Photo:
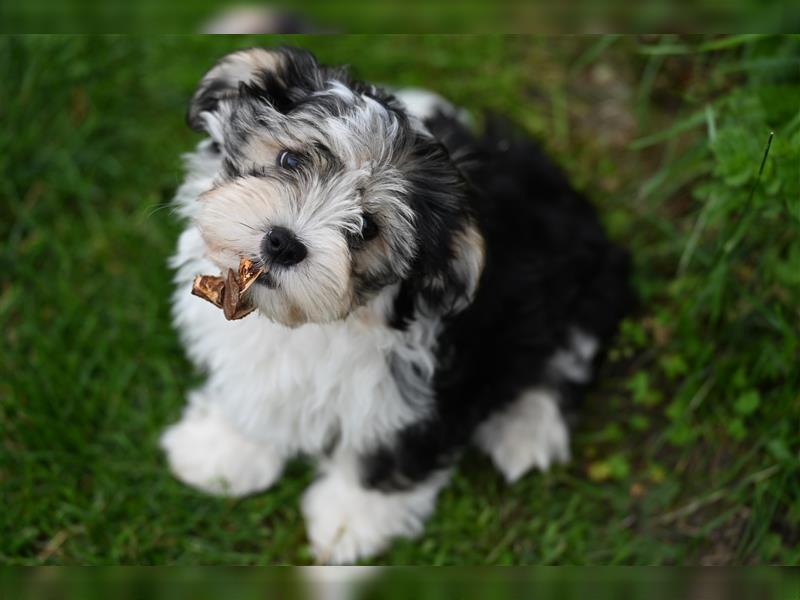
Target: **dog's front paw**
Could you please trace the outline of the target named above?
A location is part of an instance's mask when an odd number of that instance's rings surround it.
[[[389,494],[363,489],[359,484],[332,472],[316,482],[305,493],[302,505],[313,553],[318,564],[353,564],[360,560],[374,556],[387,548],[392,539],[400,537],[415,537],[423,531],[424,522],[433,510],[436,496],[441,483],[425,483],[407,492]]]
[[[246,439],[219,417],[202,408],[190,407],[181,420],[167,429],[161,437],[160,445],[166,453],[171,471],[182,482],[212,494],[238,497],[265,490],[277,480],[281,473],[285,461],[273,449]]]
[[[479,428],[476,437],[478,444],[490,457],[509,483],[515,482],[534,467],[546,472],[552,464],[568,462],[570,456],[569,445],[569,432],[553,397],[543,392],[532,391],[525,394],[503,412],[493,416]]]

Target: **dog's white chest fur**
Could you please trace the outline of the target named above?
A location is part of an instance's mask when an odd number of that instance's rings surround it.
[[[365,449],[419,416],[400,395],[389,372],[389,353],[393,350],[426,353],[430,350],[420,345],[414,349],[393,330],[367,322],[371,307],[342,321],[324,325],[308,324],[292,330],[255,313],[239,321],[226,321],[220,310],[190,294],[191,281],[198,273],[215,273],[219,269],[204,257],[204,245],[196,228],[190,227],[183,233],[173,264],[178,267],[173,307],[175,322],[193,361],[208,371],[209,379],[201,394],[195,395],[195,402],[208,403],[209,407],[222,412],[229,422],[253,440],[284,448],[290,453],[319,454],[335,440],[357,450]]]

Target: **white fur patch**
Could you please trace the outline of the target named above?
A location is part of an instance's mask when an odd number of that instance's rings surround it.
[[[274,34],[283,33],[281,14],[271,8],[260,6],[234,6],[223,10],[214,16],[200,28],[200,34],[236,35],[247,34],[253,35]]]
[[[256,313],[240,321],[226,321],[220,310],[190,293],[193,277],[198,274],[214,274],[219,270],[206,256],[206,247],[196,228],[190,226],[180,237],[177,254],[170,263],[177,269],[173,308],[174,321],[191,360],[209,373],[206,389],[208,400],[224,418],[247,437],[273,444],[291,455],[299,453],[319,454],[334,437],[357,450],[369,449],[400,428],[424,416],[424,403],[409,404],[401,395],[392,377],[386,356],[395,350],[405,358],[422,365],[434,365],[431,336],[411,338],[377,323],[383,320],[372,315],[391,306],[391,299],[380,294],[372,303],[343,320],[327,324],[309,324],[293,329],[278,324]]]
[[[302,566],[293,569],[298,575],[308,591],[308,597],[312,600],[350,600],[361,597],[362,587],[382,572],[383,568],[372,566]]]
[[[599,346],[597,339],[577,329],[571,331],[567,348],[559,349],[550,360],[550,369],[554,371],[560,376],[568,380],[579,383],[586,383],[592,378],[592,362]]]
[[[213,187],[215,179],[221,167],[221,155],[208,152],[213,140],[206,139],[198,144],[195,152],[187,153],[182,156],[185,170],[187,174],[185,180],[179,188],[173,202],[179,215],[190,220],[196,214],[198,207],[197,200],[199,196]]]
[[[523,394],[505,410],[490,417],[478,430],[475,438],[478,446],[488,454],[509,483],[513,483],[535,466],[545,472],[551,464],[566,462],[569,458],[569,434],[558,407],[556,398],[549,392],[542,390],[529,390]]]
[[[309,539],[317,562],[335,564],[352,564],[363,558],[374,556],[386,549],[392,540],[399,537],[413,538],[422,532],[426,520],[434,510],[437,494],[450,478],[448,473],[437,473],[427,481],[406,492],[390,493],[364,489],[359,483],[354,463],[346,459],[335,462],[325,474],[308,489],[303,497],[302,508],[306,520]]]
[[[280,475],[284,464],[284,458],[274,449],[247,439],[241,435],[211,410],[203,406],[199,395],[195,393],[194,402],[187,407],[181,420],[167,429],[162,435],[160,443],[166,454],[172,472],[181,481],[211,494],[238,497],[265,490],[273,484]]]
[[[439,111],[448,116],[454,117],[467,127],[471,126],[470,118],[464,109],[458,109],[451,103],[440,95],[428,90],[417,88],[405,88],[394,91],[394,95],[404,106],[409,114],[423,121],[433,116]]]

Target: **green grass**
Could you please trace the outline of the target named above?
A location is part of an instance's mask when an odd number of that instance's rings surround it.
[[[798,38],[689,39],[351,36],[295,39],[330,63],[349,62],[364,79],[433,88],[477,113],[493,110],[508,114],[545,143],[596,202],[610,231],[634,253],[641,311],[626,323],[575,437],[573,463],[507,488],[483,457],[469,454],[421,539],[397,543],[380,561],[395,564],[663,564],[800,562],[800,69]],[[199,139],[183,125],[186,101],[204,70],[223,52],[275,39],[172,37],[65,37],[0,38],[0,236],[0,323],[3,345],[0,367],[0,561],[17,564],[244,564],[303,563],[310,560],[298,507],[300,495],[312,476],[308,466],[296,463],[275,490],[238,502],[205,497],[171,479],[156,445],[160,430],[178,417],[186,392],[200,380],[187,363],[169,321],[170,271],[165,267],[180,228],[167,205],[181,177],[179,156]],[[775,133],[760,179],[758,174],[770,130]]]

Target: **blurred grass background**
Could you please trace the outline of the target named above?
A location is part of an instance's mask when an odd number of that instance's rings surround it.
[[[399,542],[379,561],[392,564],[800,564],[800,40],[797,36],[661,37],[404,36],[262,37],[120,36],[9,36],[0,39],[0,302],[3,349],[0,365],[0,561],[15,564],[272,564],[310,561],[297,501],[313,473],[296,463],[275,490],[243,501],[204,497],[170,478],[156,444],[159,432],[179,415],[186,391],[197,382],[169,325],[170,273],[165,265],[181,227],[167,206],[181,178],[180,156],[200,139],[183,124],[186,102],[201,75],[221,54],[244,46],[290,43],[309,48],[325,63],[350,63],[360,77],[379,82],[430,87],[476,113],[498,110],[541,139],[598,206],[610,230],[634,255],[641,310],[626,322],[575,438],[573,463],[507,488],[483,457],[470,453],[421,539]]]

